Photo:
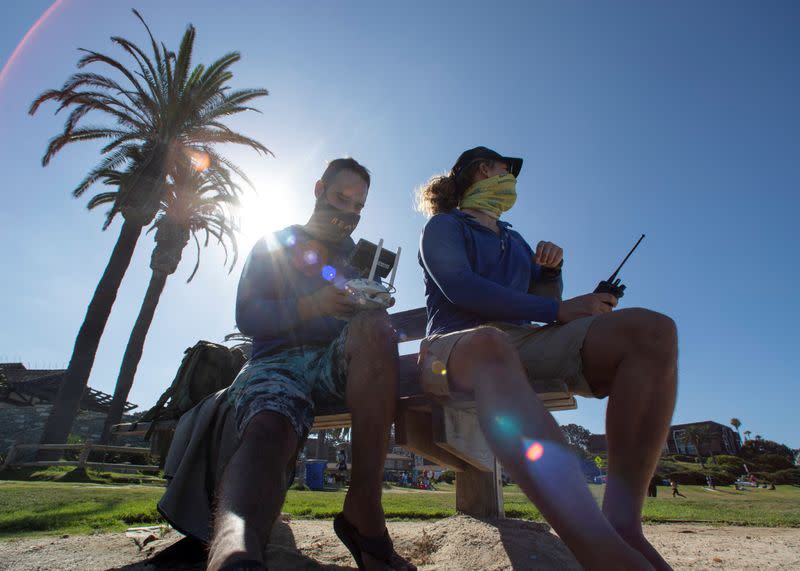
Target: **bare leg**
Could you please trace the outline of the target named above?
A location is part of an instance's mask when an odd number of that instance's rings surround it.
[[[297,436],[287,419],[282,415],[271,412],[262,412],[254,417],[248,424],[239,447],[231,459],[224,473],[217,497],[217,509],[214,522],[214,533],[209,549],[208,569],[214,571],[232,562],[244,560],[263,561],[263,554],[274,522],[280,513],[286,494],[286,466],[293,456],[297,446]]]
[[[386,313],[382,311],[361,312],[350,321],[347,344],[348,376],[346,391],[346,401],[352,417],[352,465],[351,480],[343,509],[346,518],[365,536],[381,536],[386,528],[381,501],[383,473],[391,426],[394,420],[397,395],[398,371],[397,344]],[[397,556],[392,560],[392,569],[413,570],[414,566]],[[363,553],[365,565],[370,569],[385,569],[386,565]]]
[[[590,327],[582,352],[585,377],[594,391],[609,393],[606,424],[609,455],[609,476],[602,510],[617,531],[658,569],[672,569],[644,537],[641,524],[641,513],[648,484],[658,463],[668,432],[676,398],[677,378],[677,336],[674,322],[668,317],[644,309],[627,309],[599,316]]]
[[[652,569],[646,560],[623,540],[600,511],[585,482],[576,458],[569,450],[554,419],[546,410],[530,386],[516,350],[500,330],[488,327],[470,334],[460,340],[451,354],[448,365],[448,375],[455,388],[464,391],[474,390],[480,423],[487,440],[504,467],[538,508],[586,569]]]

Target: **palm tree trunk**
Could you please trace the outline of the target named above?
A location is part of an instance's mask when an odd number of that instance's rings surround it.
[[[127,345],[116,384],[113,399],[104,426],[100,442],[105,444],[111,440],[111,427],[120,422],[134,379],[143,351],[144,343],[169,274],[159,271],[153,271],[149,285]]]
[[[125,221],[108,263],[94,294],[76,339],[69,365],[55,402],[46,422],[41,440],[45,444],[62,444],[66,442],[86,388],[99,343],[118,292],[119,287],[128,267],[143,227]],[[59,452],[43,451],[38,454],[39,459],[48,459],[59,456]]]

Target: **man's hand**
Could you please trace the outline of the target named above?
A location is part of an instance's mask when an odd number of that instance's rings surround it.
[[[610,294],[606,293],[591,293],[566,300],[560,303],[557,318],[557,322],[566,323],[581,318],[597,315],[610,312],[616,306],[618,302],[617,298]]]
[[[298,314],[301,320],[307,320],[319,317],[328,316],[351,316],[355,311],[357,306],[348,293],[344,290],[332,285],[324,287],[312,294],[304,297],[299,298],[297,302]]]
[[[543,267],[556,269],[563,260],[563,252],[562,248],[550,242],[544,241],[540,241],[537,246],[534,258],[535,263]]]

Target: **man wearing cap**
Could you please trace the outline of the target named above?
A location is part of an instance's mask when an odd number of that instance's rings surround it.
[[[540,241],[534,249],[500,217],[516,203],[516,182],[523,160],[507,157],[483,146],[464,151],[448,174],[435,176],[419,191],[419,209],[430,217],[421,236],[419,258],[424,274],[428,319],[427,336],[420,348],[420,375],[425,391],[444,397],[451,391],[474,394],[480,425],[491,447],[506,470],[538,508],[586,569],[671,569],[643,535],[640,516],[646,491],[668,432],[676,396],[677,340],[675,323],[667,316],[641,308],[613,311],[618,299],[608,293],[591,293],[561,301],[563,250],[552,242]],[[570,451],[556,422],[535,394],[536,381],[563,380],[574,395],[608,399],[607,416],[609,472],[602,510],[598,508],[588,488],[576,457]]]
[[[292,225],[257,242],[244,267],[237,292],[236,321],[241,332],[253,337],[253,354],[226,393],[233,409],[240,444],[226,467],[216,498],[217,507],[209,550],[209,570],[265,569],[263,554],[273,523],[279,514],[286,494],[286,467],[301,449],[314,421],[315,409],[320,403],[346,403],[352,418],[352,474],[342,512],[334,520],[334,529],[362,569],[415,571],[416,567],[396,554],[386,528],[381,503],[383,468],[393,419],[397,387],[397,344],[385,310],[358,311],[358,304],[343,290],[344,281],[357,275],[347,260],[355,245],[350,236],[357,225],[368,196],[370,172],[352,158],[332,160],[315,186],[316,205],[306,225]]]

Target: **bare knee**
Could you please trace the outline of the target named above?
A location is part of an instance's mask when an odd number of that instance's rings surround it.
[[[493,327],[482,327],[467,334],[460,340],[456,346],[459,358],[489,364],[503,364],[518,357],[516,351],[505,333]]]
[[[297,436],[289,420],[284,416],[275,412],[266,411],[255,415],[248,423],[241,438],[240,449],[244,452],[254,451],[258,457],[264,458],[269,465],[285,466],[297,449]]]
[[[371,310],[369,311],[361,311],[350,320],[348,328],[348,350],[351,355],[358,353],[375,355],[375,353],[396,352],[396,336],[387,313],[382,310]]]
[[[677,328],[675,323],[670,317],[654,311],[640,308],[625,310],[628,318],[624,330],[624,336],[627,355],[632,358],[644,360],[665,368],[674,368],[677,361]]]
[[[476,382],[483,378],[491,378],[493,383],[501,383],[509,376],[504,374],[490,375],[480,375],[479,373],[488,369],[509,369],[521,366],[518,353],[505,333],[493,327],[481,327],[475,331],[465,334],[454,347],[448,367],[451,379],[460,390],[474,390]]]

